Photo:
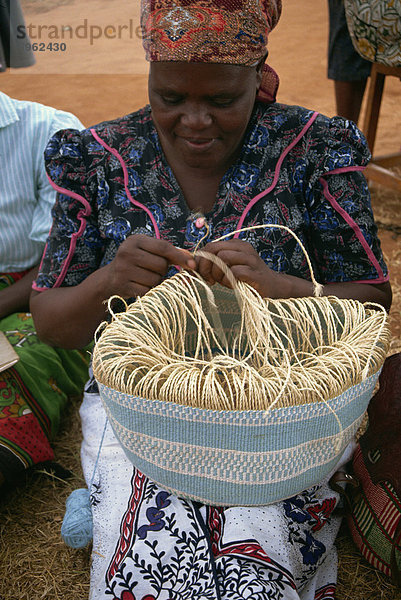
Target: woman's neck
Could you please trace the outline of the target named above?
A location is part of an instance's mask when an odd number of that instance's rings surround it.
[[[174,160],[172,165],[170,161],[170,166],[184,196],[186,202],[191,211],[196,212],[200,212],[203,214],[209,213],[214,207],[216,200],[220,183],[225,171],[220,172],[193,168],[189,168],[185,165],[174,164]]]
[[[186,174],[184,175],[176,177],[188,206],[192,211],[199,212],[206,214],[212,210],[215,204],[221,179],[220,175],[212,177],[201,177],[203,176],[194,177],[190,174]]]

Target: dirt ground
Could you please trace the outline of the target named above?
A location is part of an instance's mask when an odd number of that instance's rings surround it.
[[[36,101],[72,112],[87,126],[131,112],[147,102],[146,76],[147,68],[137,30],[140,1],[136,0],[21,0],[27,25],[31,33],[31,42],[35,43],[37,62],[33,67],[0,73],[0,90],[15,98]],[[17,491],[0,502],[0,600],[60,600],[88,597],[89,550],[77,552],[67,548],[60,539],[59,529],[64,511],[64,502],[71,490],[82,485],[79,457],[80,432],[77,405],[72,405],[64,423],[56,447],[56,459],[76,475],[70,483],[45,477],[36,480],[23,491]],[[278,98],[281,102],[306,106],[331,116],[335,114],[333,83],[326,77],[327,19],[327,3],[323,0],[286,0],[284,4],[282,20],[269,39],[270,63],[280,75],[281,83]],[[394,336],[391,352],[401,351],[401,195],[372,188],[373,206],[386,259],[390,267],[394,292],[391,326]],[[401,600],[401,594],[384,578],[363,561],[344,530],[339,540],[340,559],[338,600]],[[387,77],[379,122],[375,151],[379,155],[399,151],[401,144],[401,82],[393,77]]]
[[[131,112],[147,102],[146,80],[147,64],[144,59],[138,27],[140,1],[136,0],[129,2],[118,0],[48,0],[22,0],[26,24],[26,32],[31,34],[31,42],[37,44],[36,65],[27,69],[15,69],[0,76],[0,89],[13,97],[33,100],[75,113],[86,126]],[[326,2],[321,0],[295,0],[284,2],[283,14],[278,26],[271,34],[269,43],[270,63],[280,75],[281,83],[278,98],[281,102],[306,106],[331,116],[335,114],[333,83],[326,77],[328,19]],[[388,76],[381,110],[375,152],[381,154],[397,151],[401,144],[401,125],[400,80]],[[57,49],[56,44],[65,44],[65,50]]]

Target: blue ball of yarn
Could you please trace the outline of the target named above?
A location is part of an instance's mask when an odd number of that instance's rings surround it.
[[[65,543],[72,548],[84,548],[89,544],[93,537],[93,524],[91,507],[90,502],[90,495],[88,489],[81,488],[73,491],[67,499],[66,504],[66,510],[61,529],[61,535]]]

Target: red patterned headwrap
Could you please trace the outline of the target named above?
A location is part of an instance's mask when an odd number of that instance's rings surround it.
[[[278,22],[281,12],[281,0],[142,0],[141,19],[143,42],[147,60],[154,62],[159,61],[170,61],[218,63],[247,66],[256,66],[266,56],[268,35]],[[275,100],[279,79],[275,71],[265,63],[262,82],[258,95],[258,99],[265,102],[270,102]]]

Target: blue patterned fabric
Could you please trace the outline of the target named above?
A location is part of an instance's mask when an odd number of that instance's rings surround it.
[[[364,137],[354,125],[338,117],[331,119],[320,115],[302,139],[286,156],[281,166],[277,183],[273,190],[253,207],[247,216],[244,226],[266,223],[286,225],[302,240],[312,261],[317,280],[322,283],[356,280],[382,281],[387,274],[372,214],[366,180],[359,170],[338,174],[333,170],[366,166],[370,157]],[[150,219],[143,210],[131,204],[123,183],[123,170],[119,161],[96,141],[89,130],[81,132],[70,130],[55,135],[46,149],[47,171],[54,183],[67,191],[59,194],[54,210],[56,225],[51,232],[41,271],[36,283],[38,288],[77,285],[91,273],[112,260],[120,243],[132,234],[144,233],[153,236],[154,232]],[[177,246],[191,250],[206,231],[193,227],[197,216],[191,213],[160,146],[149,106],[135,113],[94,127],[100,138],[119,153],[126,167],[129,180],[128,189],[134,199],[147,207],[155,217],[161,236]],[[209,241],[233,231],[250,200],[272,184],[279,157],[302,130],[312,115],[311,111],[295,106],[256,104],[245,138],[241,154],[222,179],[213,211],[206,216],[210,228]],[[250,242],[272,269],[308,279],[309,274],[304,255],[294,239],[282,230],[259,230],[240,235]],[[373,265],[350,223],[355,224],[382,270]],[[324,193],[323,180],[327,182],[329,194],[347,216],[346,220],[331,204]],[[60,273],[66,265],[68,270],[60,279]],[[72,235],[77,244],[72,251]],[[70,197],[71,192],[82,198]]]

